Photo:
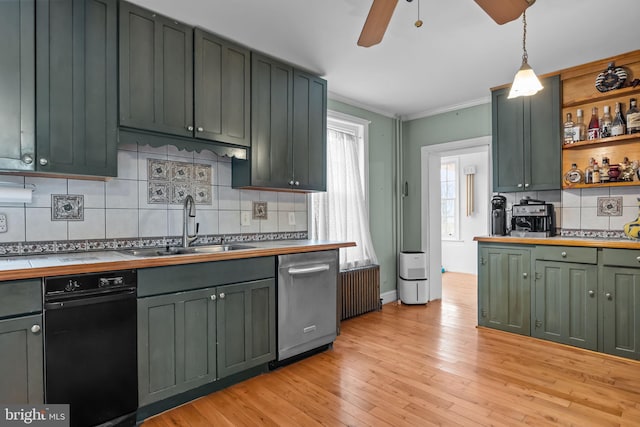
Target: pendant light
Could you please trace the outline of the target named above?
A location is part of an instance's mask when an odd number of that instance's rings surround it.
[[[528,56],[526,48],[526,11],[522,13],[523,21],[523,48],[522,65],[516,74],[507,99],[515,98],[521,96],[530,96],[535,94],[543,88],[539,80],[533,70],[528,63]]]

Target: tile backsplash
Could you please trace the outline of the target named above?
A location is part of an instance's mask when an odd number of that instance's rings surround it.
[[[182,233],[183,210],[177,194],[173,194],[181,187],[176,184],[180,178],[168,176],[165,180],[150,176],[151,165],[162,165],[172,170],[200,171],[197,177],[185,181],[191,190],[204,184],[207,188],[200,189],[201,197],[197,197],[197,211],[196,220],[199,224],[199,235],[207,236],[228,235],[254,235],[258,233],[298,233],[307,231],[307,195],[296,193],[231,189],[231,160],[204,150],[200,153],[181,151],[172,146],[154,147],[146,145],[126,145],[118,148],[118,177],[105,181],[97,181],[17,176],[13,175],[0,176],[0,181],[35,185],[32,203],[0,203],[0,212],[7,217],[7,232],[0,233],[0,243],[51,242],[110,239],[139,239],[180,237]],[[266,202],[268,217],[255,219],[253,213],[253,202]],[[167,191],[165,199],[152,198],[148,194],[155,184],[165,184]],[[76,219],[82,213],[82,219],[61,220],[65,213],[65,209],[74,211]],[[82,212],[76,212],[78,200],[82,200]]]
[[[527,196],[554,204],[557,226],[561,231],[563,235],[593,237],[624,237],[623,225],[634,220],[639,216],[638,199],[640,195],[640,187],[632,187],[605,187],[531,192],[503,193],[507,198],[508,220],[510,225],[510,211],[513,204],[517,204],[523,197]],[[602,203],[608,199],[612,202],[619,203],[614,211],[610,212],[603,211]]]

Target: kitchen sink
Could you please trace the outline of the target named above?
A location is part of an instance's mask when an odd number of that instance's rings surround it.
[[[240,250],[252,249],[254,246],[239,244],[225,244],[223,245],[213,245],[186,247],[172,247],[168,246],[164,248],[143,248],[120,251],[123,253],[130,255],[141,257],[171,256],[173,255],[202,254],[215,253]]]

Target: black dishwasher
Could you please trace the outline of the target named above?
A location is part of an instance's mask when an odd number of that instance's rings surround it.
[[[70,425],[76,427],[102,425],[106,426],[135,425],[137,405],[137,342],[136,297],[137,275],[135,270],[120,271],[45,278],[44,288],[45,386],[45,402],[51,404],[70,404]]]

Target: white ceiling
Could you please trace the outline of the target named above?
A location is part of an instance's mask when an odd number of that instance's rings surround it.
[[[386,115],[413,118],[488,101],[491,87],[509,83],[520,65],[522,52],[522,21],[517,20],[499,27],[473,0],[400,0],[381,44],[368,48],[358,47],[356,43],[371,4],[371,0],[132,0],[132,2],[192,25],[200,27],[323,76],[328,80],[330,96]],[[538,0],[527,10],[529,63],[539,75],[640,48],[640,0]],[[420,29],[413,26],[418,14],[418,1],[423,25]]]

